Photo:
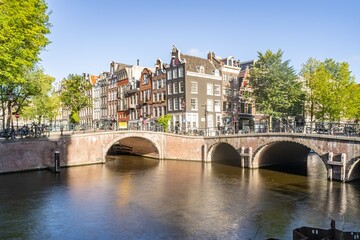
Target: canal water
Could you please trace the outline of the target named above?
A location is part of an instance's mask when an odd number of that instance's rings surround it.
[[[198,162],[174,161],[161,161],[131,156],[119,156],[102,165],[92,165],[62,169],[60,174],[42,171],[0,175],[0,239],[191,239],[265,239],[269,238],[292,239],[292,229],[303,226],[312,226],[320,228],[329,228],[331,219],[336,220],[336,228],[345,230],[360,231],[360,182],[345,184],[327,181],[325,167],[319,158],[315,156],[309,157],[307,166],[296,166],[286,172],[281,169],[274,170],[268,169],[251,170],[213,163],[205,164]]]

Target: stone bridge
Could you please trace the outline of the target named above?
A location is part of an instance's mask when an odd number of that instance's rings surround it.
[[[0,142],[0,172],[7,172],[45,168],[54,164],[54,151],[60,151],[61,166],[70,166],[86,164],[104,163],[109,150],[113,145],[118,144],[128,146],[133,154],[162,159],[167,159],[212,162],[212,161],[229,162],[240,167],[253,168],[258,168],[271,165],[300,162],[305,162],[311,150],[320,156],[328,172],[328,179],[346,182],[360,178],[360,138],[327,135],[292,133],[274,133],[230,135],[225,135],[213,137],[187,136],[159,132],[137,131],[114,131],[110,132],[100,132],[66,135],[62,136],[58,135],[39,139],[22,139],[14,141],[6,141]]]

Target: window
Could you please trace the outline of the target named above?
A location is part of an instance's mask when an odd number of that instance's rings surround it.
[[[252,114],[252,104],[248,104],[248,112],[247,110],[248,114]]]
[[[172,79],[172,71],[169,69],[167,72],[167,79],[170,80]]]
[[[216,96],[220,96],[220,85],[214,85],[214,95]]]
[[[185,104],[186,106],[185,100],[182,96],[179,101],[180,103],[180,110],[185,110]]]
[[[169,95],[172,94],[172,84],[168,84],[168,93]]]
[[[172,111],[173,107],[172,109],[173,104],[172,99],[168,99],[168,110],[171,111]]]
[[[207,87],[207,95],[213,95],[213,84],[209,84],[208,82]]]
[[[180,93],[184,93],[184,83],[185,82],[181,81],[179,83],[180,92],[179,90]]]
[[[206,104],[206,109],[207,111],[211,111],[212,113],[213,109],[213,100],[211,99],[207,99]]]
[[[161,80],[158,80],[157,88],[159,89],[163,87],[165,85],[161,86],[162,83]]]
[[[179,110],[179,99],[177,98],[175,98],[173,99],[174,103],[174,110]]]
[[[191,98],[191,110],[196,111],[198,110],[197,98]]]
[[[157,81],[153,81],[153,89],[157,89]]]
[[[214,111],[216,112],[220,112],[221,110],[220,100],[214,100]]]
[[[179,78],[184,76],[184,69],[185,68],[181,67],[179,69]]]
[[[173,84],[173,90],[174,92],[172,93],[177,94],[179,91],[179,86],[177,82],[176,82],[174,83]]]
[[[173,79],[174,79],[178,78],[178,74],[177,69],[173,69]]]
[[[148,84],[149,83],[149,79],[147,74],[144,74],[144,77],[143,84]]]
[[[162,86],[163,88],[166,87],[166,79],[162,79]]]
[[[196,82],[191,82],[191,93],[197,94],[198,92],[198,83]]]
[[[208,129],[210,129],[214,127],[214,121],[213,120],[214,116],[212,114],[208,114],[207,117],[207,125]]]

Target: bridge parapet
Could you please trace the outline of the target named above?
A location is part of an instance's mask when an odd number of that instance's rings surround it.
[[[235,154],[231,155],[237,158],[238,166],[249,168],[256,168],[278,163],[283,163],[269,157],[269,154],[281,157],[281,152],[300,158],[306,156],[310,148],[321,157],[328,171],[329,180],[348,181],[360,178],[360,138],[339,136],[295,133],[264,133],[211,136],[187,136],[160,132],[138,131],[110,131],[58,136],[53,135],[45,140],[22,139],[14,141],[5,141],[0,144],[0,172],[23,170],[31,168],[43,168],[52,163],[54,151],[60,151],[62,167],[80,164],[103,163],[107,152],[113,144],[120,142],[125,145],[130,145],[136,154],[153,157],[160,159],[172,159],[211,162],[215,156],[223,154],[217,147],[221,144],[228,146],[224,149],[231,148]],[[25,166],[18,164],[20,159],[32,159]]]

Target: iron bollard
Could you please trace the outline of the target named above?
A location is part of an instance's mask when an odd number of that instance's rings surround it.
[[[55,171],[56,173],[60,172],[60,153],[59,151],[55,151],[54,153],[54,157],[55,163],[54,162],[55,166]]]

